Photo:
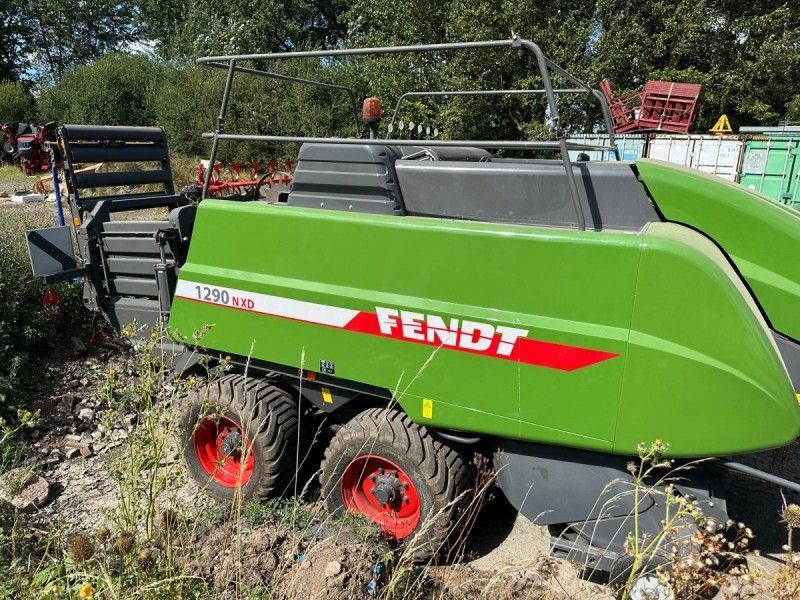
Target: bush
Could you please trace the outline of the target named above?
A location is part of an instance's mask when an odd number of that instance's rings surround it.
[[[203,156],[209,153],[209,142],[201,137],[202,132],[213,131],[218,112],[224,85],[225,75],[223,71],[193,66],[178,68],[165,68],[153,96],[153,108],[157,124],[165,130],[172,150],[189,156]]]
[[[0,82],[0,122],[10,122],[14,121],[31,122],[35,117],[35,104],[34,99],[21,83],[6,81]]]
[[[40,112],[45,118],[63,123],[142,126],[155,124],[156,119],[153,109],[152,94],[161,72],[162,68],[144,56],[117,53],[108,55],[89,65],[78,67],[68,73],[54,86],[43,91],[39,102]]]
[[[12,417],[21,404],[27,384],[36,373],[35,366],[56,338],[57,333],[64,330],[64,319],[80,320],[85,311],[81,310],[79,285],[67,284],[57,285],[57,292],[63,299],[58,305],[43,306],[44,284],[32,277],[24,239],[24,230],[51,224],[42,214],[26,218],[9,218],[7,214],[0,222],[0,355],[3,359],[0,363],[0,417]]]

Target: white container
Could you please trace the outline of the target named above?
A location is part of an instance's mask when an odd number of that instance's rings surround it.
[[[45,196],[42,194],[31,192],[16,192],[11,195],[11,201],[15,203],[27,203],[42,202],[45,200]]]
[[[718,176],[727,180],[735,182],[738,176],[738,170],[743,148],[743,141],[734,137],[706,135],[660,135],[650,139],[647,152],[647,157],[689,167]]]

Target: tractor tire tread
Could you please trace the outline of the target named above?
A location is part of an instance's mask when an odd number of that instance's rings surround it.
[[[369,453],[371,448],[379,441],[392,447],[400,454],[408,457],[434,498],[434,513],[436,521],[421,534],[427,538],[415,553],[415,560],[423,560],[435,554],[445,546],[463,506],[470,499],[467,493],[472,483],[471,469],[461,453],[436,437],[422,425],[415,423],[404,412],[394,409],[370,408],[357,415],[340,428],[327,448],[322,462],[320,478],[323,488],[323,496],[330,501],[339,479],[330,476],[340,474],[347,465],[335,464],[348,448],[357,447],[357,453]]]
[[[299,429],[298,405],[294,398],[268,380],[237,374],[227,374],[191,392],[185,398],[186,409],[181,424],[181,433],[187,446],[186,451],[191,451],[191,436],[197,423],[187,423],[190,414],[197,414],[199,404],[201,411],[218,406],[234,412],[240,425],[247,431],[262,463],[261,473],[257,481],[242,487],[243,499],[272,497],[285,493],[294,475],[295,445],[298,441]],[[228,499],[231,492],[209,481],[208,474],[188,465],[192,477],[218,499]]]

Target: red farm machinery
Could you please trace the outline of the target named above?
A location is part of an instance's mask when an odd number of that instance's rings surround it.
[[[266,162],[252,161],[246,164],[242,162],[232,162],[225,165],[221,162],[215,162],[209,179],[208,195],[215,197],[229,197],[233,196],[254,197],[259,197],[262,190],[287,190],[292,181],[292,173],[295,161],[287,160],[282,165],[276,160],[271,160]],[[209,161],[203,160],[197,167],[195,184],[197,191],[202,190],[206,177]]]
[[[0,124],[0,128],[4,136],[3,152],[4,158],[19,166],[26,175],[31,175],[48,170],[50,165],[49,154],[45,143],[55,139],[55,122],[42,122],[34,124],[12,122]]]
[[[609,79],[602,79],[601,89],[608,102],[614,125],[615,133],[619,134],[646,131],[660,131],[674,133],[688,133],[697,116],[702,85],[697,84],[649,80],[641,91],[615,98]]]

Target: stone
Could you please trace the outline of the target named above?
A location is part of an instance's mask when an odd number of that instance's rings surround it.
[[[81,447],[79,451],[81,456],[84,458],[88,458],[92,456],[94,454],[93,449],[91,445],[86,445]]]
[[[79,380],[81,386],[86,387],[89,383],[89,382],[88,378],[84,377]]]
[[[326,588],[333,589],[343,587],[345,583],[347,577],[347,573],[343,572],[338,575],[330,578],[329,577],[326,583]]]
[[[84,408],[79,411],[78,418],[85,422],[91,422],[94,418],[95,414],[93,410],[88,408]]]
[[[123,422],[129,427],[133,427],[131,426],[135,425],[138,420],[138,416],[134,413],[128,413],[130,414],[126,414],[123,418]]]
[[[42,507],[48,502],[50,485],[45,479],[26,468],[13,469],[0,476],[0,498],[9,503],[17,509],[23,512],[31,512]]]
[[[58,464],[62,460],[62,456],[60,451],[54,448],[50,453],[45,460],[46,465],[53,465]]]
[[[95,442],[99,441],[103,437],[103,433],[101,431],[97,430],[91,433],[91,440]]]
[[[61,408],[66,412],[70,413],[75,409],[75,405],[78,401],[78,397],[74,394],[68,392],[61,397]]]
[[[64,442],[65,446],[72,448],[79,448],[82,444],[82,436],[77,434],[69,434],[64,437]]]
[[[324,573],[325,577],[329,578],[334,577],[340,574],[342,570],[342,564],[338,561],[331,561],[326,564]]]
[[[66,383],[66,387],[70,389],[74,389],[80,387],[80,381],[77,379],[72,379]]]
[[[73,336],[71,340],[74,352],[79,353],[86,352],[87,348],[86,344],[79,337]]]
[[[65,450],[65,458],[69,460],[73,459],[78,457],[81,453],[80,449],[76,447],[70,447]]]
[[[123,440],[128,437],[128,433],[123,429],[115,429],[112,431],[111,438],[112,440],[117,441]]]

